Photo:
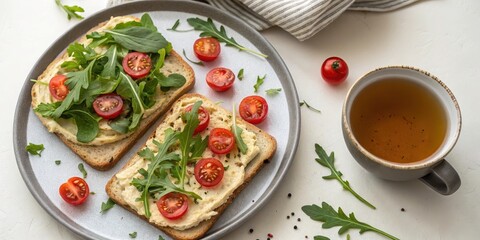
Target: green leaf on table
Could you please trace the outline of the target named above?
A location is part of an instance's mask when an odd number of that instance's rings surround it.
[[[115,202],[110,198],[105,202],[102,202],[101,206],[101,210],[100,213],[104,213],[109,210],[115,206]]]
[[[258,88],[263,84],[266,77],[266,75],[262,76],[264,77],[258,76],[257,75],[257,80],[255,85],[254,86],[254,92],[258,92]]]
[[[327,168],[331,170],[331,174],[327,176],[323,176],[323,179],[328,180],[336,179],[342,186],[343,188],[353,194],[356,198],[369,207],[376,210],[375,206],[374,206],[358,194],[352,189],[348,181],[342,179],[342,173],[335,168],[334,163],[335,159],[334,158],[334,152],[331,152],[329,156],[325,151],[319,144],[315,144],[315,152],[316,152],[318,156],[319,157],[315,159],[318,163]]]
[[[314,240],[330,240],[330,238],[324,236],[318,235],[316,236],[314,236]]]
[[[399,240],[395,237],[366,223],[360,221],[356,219],[354,213],[349,213],[348,217],[340,207],[338,208],[338,212],[331,206],[325,202],[322,202],[322,206],[314,205],[307,205],[302,207],[302,211],[307,215],[313,220],[323,222],[322,228],[328,229],[334,227],[340,227],[338,234],[340,235],[351,229],[356,229],[360,230],[360,234],[369,231],[375,232],[383,236],[393,240]]]
[[[61,160],[55,160],[55,164],[58,165],[62,164],[61,163]]]
[[[237,77],[239,80],[243,80],[244,76],[244,68],[240,69],[237,75]]]
[[[267,94],[267,95],[272,96],[274,96],[280,93],[282,89],[280,88],[271,88],[273,89],[269,89],[265,91]]]
[[[83,164],[84,163],[79,163],[78,166],[79,171],[82,173],[84,179],[87,178],[87,174],[88,175]]]
[[[310,105],[304,100],[301,102],[300,103],[300,107],[305,106],[309,109],[315,112],[320,113],[321,113],[321,111],[315,108]]]
[[[136,238],[137,236],[137,232],[131,232],[133,233],[129,233],[129,236],[132,238]]]
[[[29,143],[25,148],[26,151],[32,155],[36,155],[41,156],[41,152],[45,149],[43,144],[39,144]]]
[[[84,12],[84,10],[83,8],[76,5],[72,6],[63,5],[61,2],[61,0],[55,0],[56,4],[64,10],[67,14],[68,21],[69,20],[73,18],[78,19],[82,19],[85,18],[77,13],[79,12]]]
[[[186,59],[190,62],[197,65],[204,66],[204,63],[201,61],[194,61],[187,57],[186,54],[185,49],[183,49],[183,54]]]

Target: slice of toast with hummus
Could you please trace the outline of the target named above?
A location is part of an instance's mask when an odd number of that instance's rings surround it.
[[[118,204],[163,231],[174,239],[198,239],[204,236],[234,199],[238,195],[274,154],[276,150],[276,140],[266,132],[238,117],[234,117],[231,112],[226,110],[214,102],[199,94],[186,94],[177,100],[151,136],[140,150],[138,154],[132,157],[123,168],[110,179],[106,186],[106,191],[110,198]],[[149,149],[160,151],[156,146],[164,141],[170,128],[178,132],[185,128],[186,124],[184,118],[185,109],[200,101],[202,107],[208,111],[210,116],[210,121],[206,130],[200,133],[202,137],[208,138],[213,128],[221,128],[232,129],[234,118],[237,127],[241,128],[240,135],[247,148],[242,154],[240,148],[233,148],[228,154],[215,154],[207,147],[203,152],[200,158],[218,158],[225,168],[223,178],[219,184],[213,187],[203,187],[196,179],[194,171],[195,164],[189,164],[186,173],[184,191],[193,192],[202,198],[195,200],[188,198],[188,211],[178,219],[172,220],[164,217],[155,204],[160,196],[149,196],[149,210],[150,214],[146,214],[145,205],[137,199],[141,198],[141,191],[131,182],[135,179],[142,180],[142,169],[148,169],[151,161],[143,157],[142,151]],[[179,145],[174,143],[168,150],[174,153],[179,151]],[[173,184],[179,184],[171,175]]]
[[[102,119],[93,114],[95,112],[90,109],[90,111],[97,121],[99,130],[94,139],[87,142],[78,141],[78,128],[72,118],[54,118],[45,116],[36,109],[43,104],[47,104],[60,103],[61,101],[53,97],[49,90],[49,83],[52,78],[58,74],[68,74],[68,70],[65,70],[63,63],[70,61],[74,58],[66,52],[53,61],[47,68],[38,78],[33,86],[31,91],[32,99],[32,108],[43,124],[47,127],[48,131],[54,133],[73,151],[77,154],[88,164],[92,167],[99,170],[107,170],[114,166],[120,159],[123,154],[136,142],[157,119],[165,113],[175,100],[193,88],[195,80],[194,72],[190,65],[178,54],[172,49],[165,57],[163,66],[158,71],[165,76],[172,74],[177,74],[183,76],[185,80],[183,86],[164,89],[157,85],[155,91],[151,97],[151,106],[143,106],[141,118],[137,126],[126,132],[121,132],[114,130],[111,126],[112,120]],[[76,42],[87,47],[94,40],[86,36],[93,33],[101,34],[111,30],[120,24],[130,23],[135,21],[140,23],[140,19],[132,16],[119,16],[102,23],[92,29]],[[107,47],[98,46],[94,49],[98,53],[107,51]],[[122,71],[121,66],[117,66],[117,71]],[[121,53],[118,53],[118,58],[121,59]],[[130,83],[135,81],[130,78]],[[70,89],[70,95],[74,90]],[[87,104],[86,109],[91,108]],[[152,72],[154,68],[152,65]]]

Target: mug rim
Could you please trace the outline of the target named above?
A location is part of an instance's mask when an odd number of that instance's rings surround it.
[[[342,124],[352,145],[356,148],[371,161],[373,161],[386,167],[401,170],[409,170],[429,168],[440,162],[444,159],[447,154],[451,151],[456,144],[458,140],[462,125],[462,119],[460,109],[457,100],[449,88],[443,82],[433,75],[428,72],[415,67],[400,65],[392,65],[394,66],[379,67],[364,74],[355,81],[348,91],[343,104],[342,113]],[[454,140],[447,145],[442,147],[448,150],[435,158],[430,158],[430,156],[426,159],[421,160],[409,163],[400,163],[387,160],[376,156],[365,149],[357,140],[354,135],[348,120],[347,112],[347,103],[351,96],[354,89],[360,82],[363,79],[369,75],[380,71],[389,70],[389,69],[412,70],[426,76],[426,77],[435,81],[443,88],[450,97],[455,108],[457,121],[455,132],[454,136],[449,136]]]

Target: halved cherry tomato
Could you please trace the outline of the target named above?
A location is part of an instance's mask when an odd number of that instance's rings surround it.
[[[229,69],[221,67],[219,67],[211,70],[207,73],[206,77],[206,81],[207,83],[213,90],[221,92],[228,90],[233,84],[235,79],[235,74]]]
[[[220,183],[223,178],[224,172],[224,167],[222,163],[218,159],[214,158],[203,158],[196,163],[194,170],[195,179],[204,187],[211,187],[215,186]]]
[[[129,52],[124,58],[122,62],[122,65],[125,72],[134,79],[138,79],[144,77],[149,74],[149,73],[151,69],[151,59],[147,54],[139,52]]]
[[[266,101],[263,97],[254,95],[255,96],[248,96],[244,98],[241,102],[239,106],[239,113],[242,118],[246,121],[253,124],[257,124],[262,122],[266,117],[268,113],[268,105]]]
[[[86,200],[89,195],[90,191],[89,192],[89,187],[85,180],[79,177],[71,177],[71,178],[61,185],[59,189],[60,196],[68,203],[74,205],[79,205],[86,201]]]
[[[187,212],[188,208],[188,200],[187,196],[181,193],[174,192],[170,192],[160,198],[156,203],[157,207],[160,212],[164,217],[172,220],[177,219],[181,217]]]
[[[323,79],[328,83],[333,85],[337,85],[341,83],[346,80],[347,77],[349,72],[348,66],[344,60],[338,57],[330,57],[325,60],[322,65],[321,70],[321,74]]]
[[[223,128],[215,128],[210,131],[210,133],[208,142],[208,146],[210,150],[214,153],[219,154],[225,154],[231,151],[235,144],[234,136],[232,132],[227,129]]]
[[[194,131],[194,135],[205,130],[209,124],[210,118],[209,112],[202,107],[200,106],[198,110],[198,114],[199,124],[195,130]],[[188,112],[192,110],[193,105],[190,105],[186,107],[185,111]]]
[[[221,48],[218,40],[212,37],[202,37],[204,38],[200,38],[195,41],[193,46],[194,52],[198,59],[208,62],[215,60],[218,56],[220,54]]]
[[[112,119],[117,117],[122,113],[123,107],[123,101],[122,99],[119,95],[112,93],[108,94],[106,94],[98,96],[94,101],[93,103],[93,107],[96,113],[101,117],[105,119]]]
[[[60,74],[56,75],[50,80],[49,85],[49,90],[51,94],[54,98],[58,100],[62,100],[66,97],[69,92],[69,90],[65,84],[66,79],[68,78],[64,75]]]

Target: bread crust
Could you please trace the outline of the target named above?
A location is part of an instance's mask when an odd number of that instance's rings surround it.
[[[165,98],[165,103],[160,105],[157,109],[153,109],[153,113],[142,119],[137,129],[126,137],[117,141],[100,145],[95,145],[73,142],[69,140],[66,136],[59,132],[54,132],[66,145],[89,165],[95,169],[104,171],[112,168],[131,147],[156,121],[160,117],[168,110],[175,100],[192,89],[195,83],[195,76],[192,67],[176,52],[172,50],[165,60],[165,62],[171,62],[175,69],[167,69],[173,72],[177,69],[186,78],[186,82],[182,87],[175,89],[171,89],[161,96]],[[55,67],[62,61],[65,61],[68,57],[66,51],[50,63],[46,69],[37,79],[44,79],[51,71],[55,71]],[[35,108],[40,103],[37,96],[40,94],[39,89],[34,85],[31,92],[32,98],[32,108]],[[86,39],[86,35],[106,25],[108,20],[97,25],[80,38],[80,41]],[[52,119],[46,118],[35,112],[43,125],[48,126],[48,122]],[[122,16],[126,21],[139,20],[138,18],[130,16]]]
[[[257,143],[261,145],[262,151],[249,163],[245,169],[245,174],[244,179],[241,185],[235,189],[226,202],[213,211],[219,213],[209,219],[201,222],[197,226],[184,230],[179,230],[169,227],[162,227],[148,221],[147,217],[140,215],[125,202],[120,195],[120,191],[117,177],[114,175],[106,184],[105,189],[109,197],[119,205],[120,205],[137,216],[158,228],[174,239],[183,240],[193,240],[198,239],[205,235],[226,209],[234,200],[253,178],[269,161],[275,153],[277,145],[275,138],[257,127],[247,122],[240,118],[237,118],[238,121],[247,126],[247,129],[255,133],[257,137]],[[208,101],[208,99],[200,94],[190,93],[183,96],[174,103],[168,114],[171,114],[173,109],[179,101],[185,98],[196,97]],[[133,157],[125,164],[119,172],[127,168],[136,162]],[[154,131],[149,138],[150,139],[155,137],[157,131]],[[147,146],[144,144],[139,150],[143,149]],[[168,116],[167,114],[163,116],[162,121]]]

